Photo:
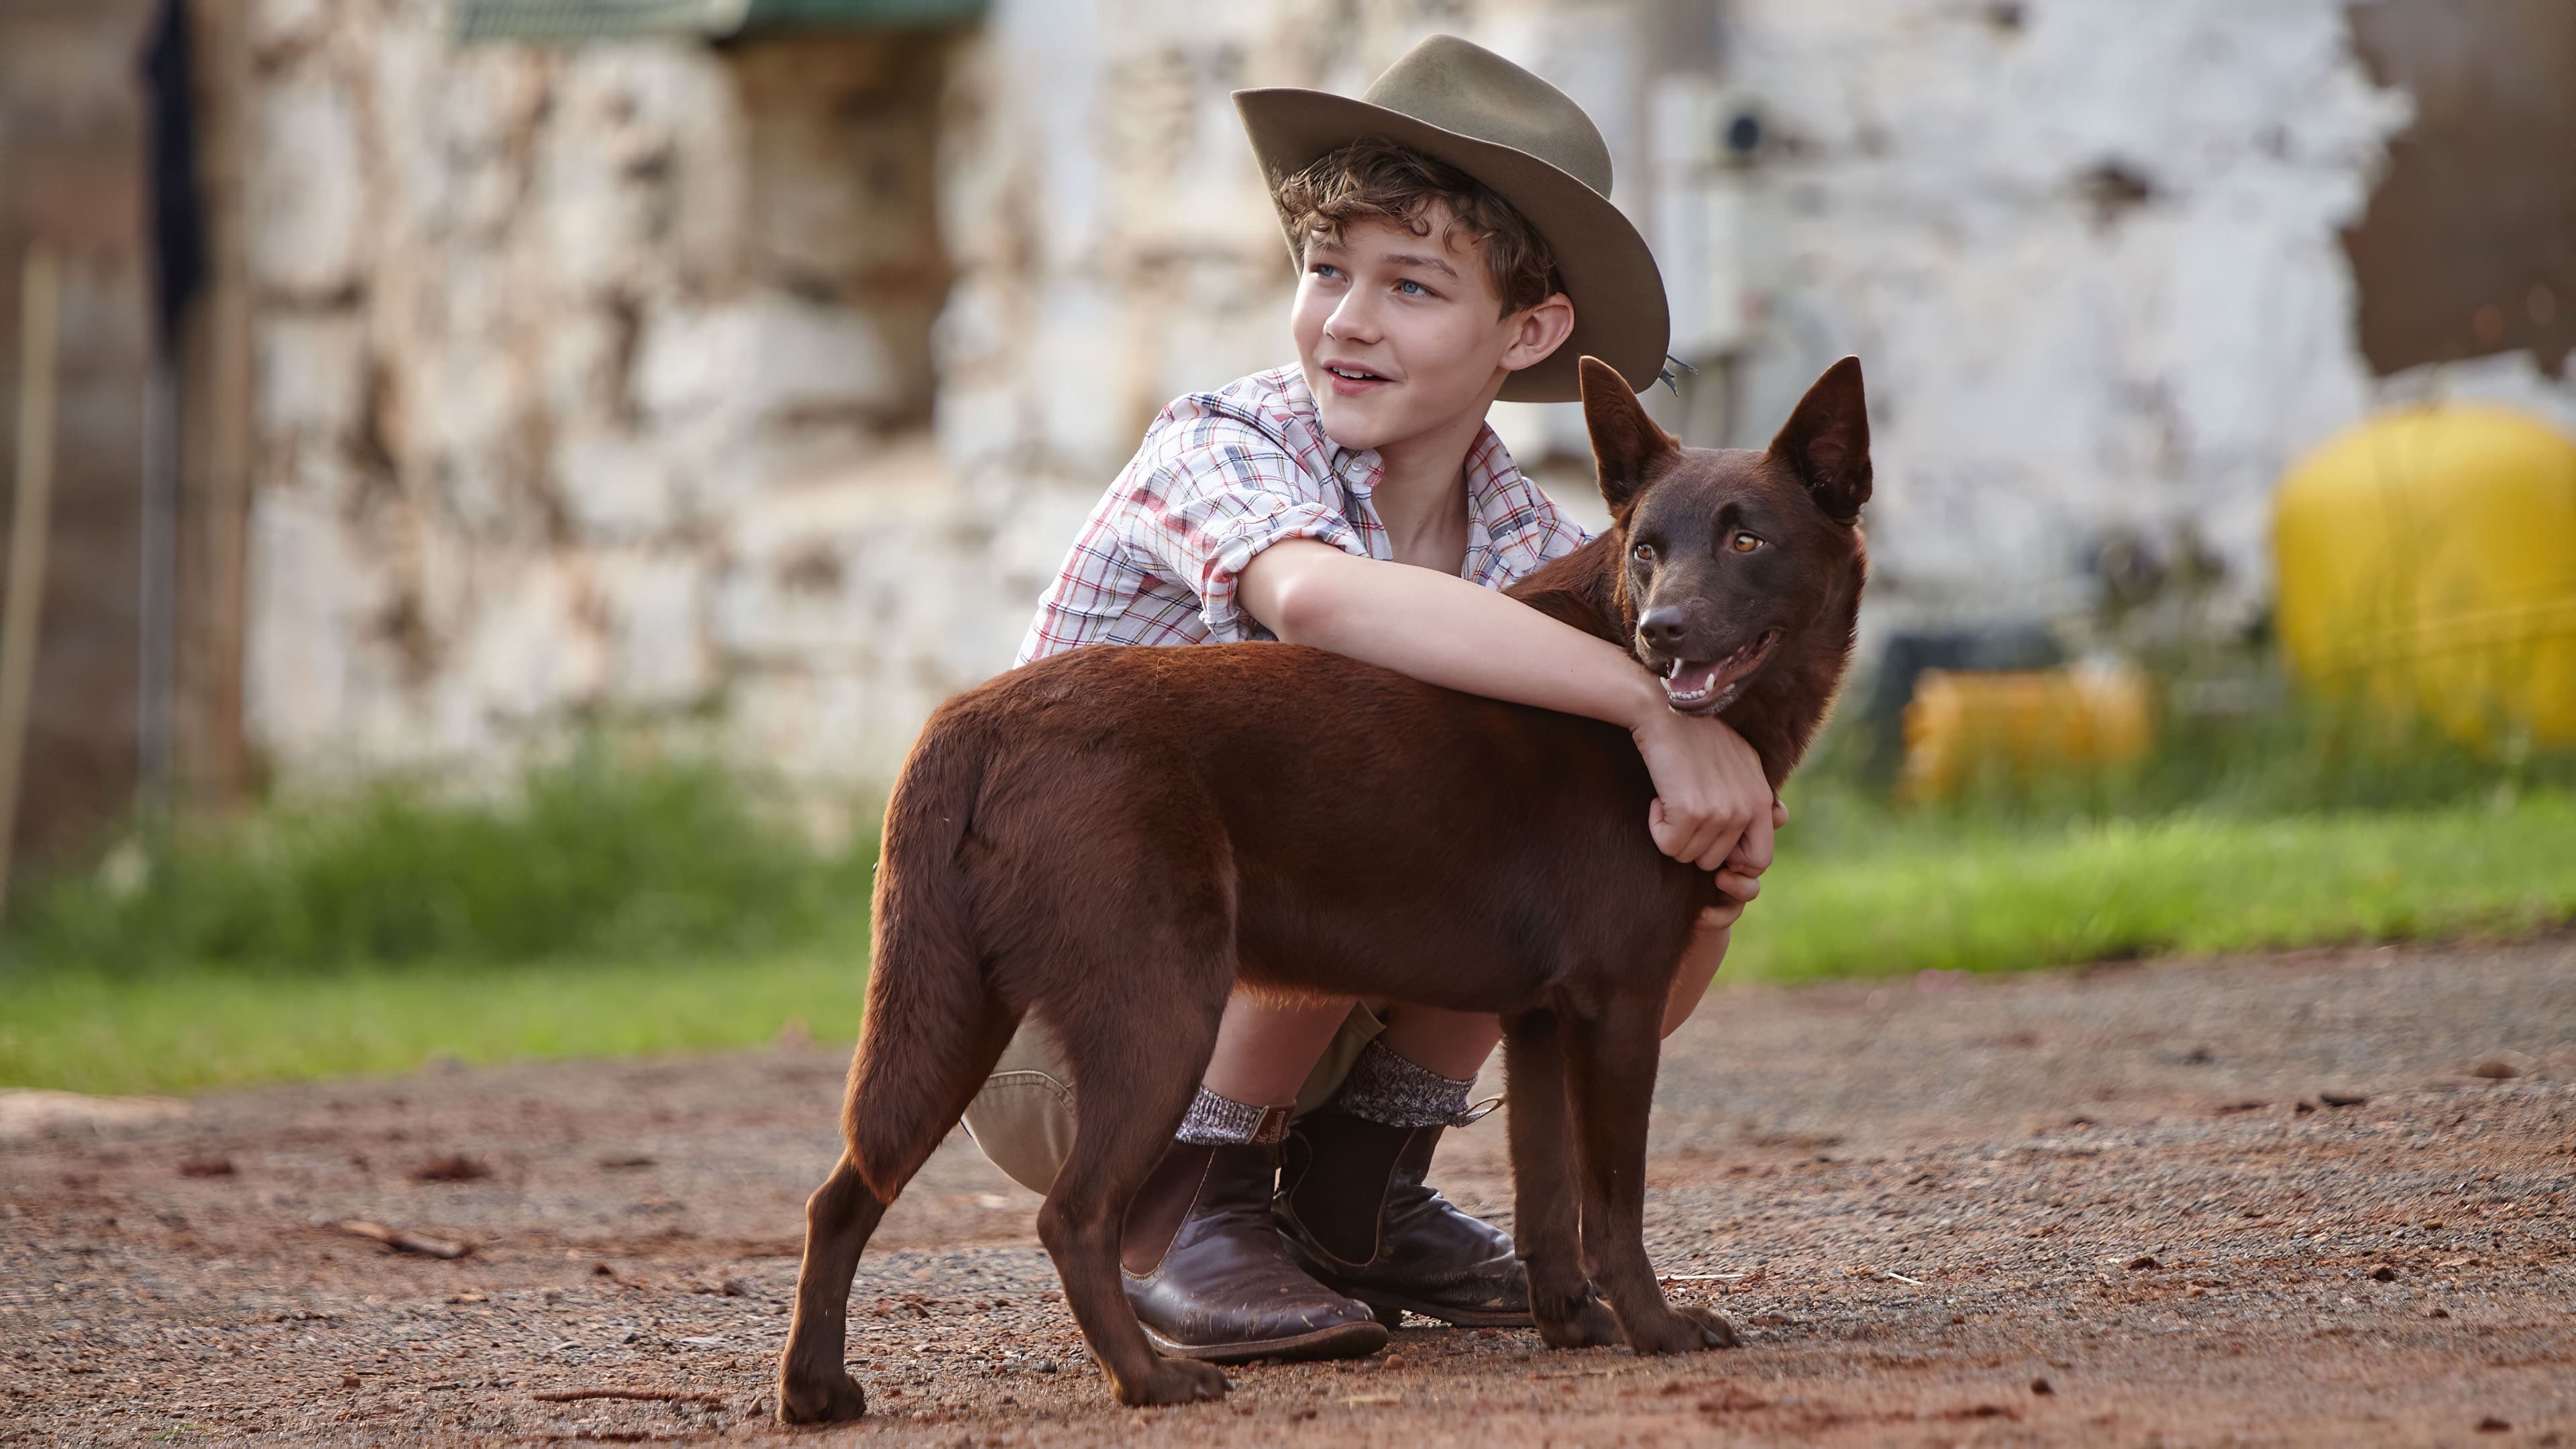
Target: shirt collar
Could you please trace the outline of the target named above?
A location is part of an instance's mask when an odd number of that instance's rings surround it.
[[[1506,575],[1515,577],[1544,563],[1535,525],[1541,515],[1530,495],[1534,491],[1492,425],[1485,423],[1467,449],[1462,464],[1469,505],[1470,531],[1466,576],[1483,582],[1500,566]],[[1345,449],[1321,427],[1318,407],[1300,368],[1292,364],[1282,369],[1281,388],[1290,408],[1310,426],[1337,481],[1357,498],[1368,498],[1382,474],[1382,463],[1375,449]]]

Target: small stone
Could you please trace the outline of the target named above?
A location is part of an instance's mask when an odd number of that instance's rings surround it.
[[[2363,1105],[2370,1099],[2366,1094],[2354,1092],[2322,1092],[2317,1093],[2319,1102],[2328,1107],[2340,1108]]]
[[[593,1276],[604,1277],[615,1277],[615,1271],[612,1265],[605,1261],[593,1262],[590,1272]]]
[[[2050,1381],[2044,1377],[2038,1377],[2031,1382],[2030,1391],[2033,1395],[2044,1396],[2052,1396],[2055,1391]]]
[[[2373,1268],[2368,1275],[2371,1280],[2379,1282],[2394,1282],[2399,1275],[2394,1267],[2386,1264],[2382,1264]]]
[[[2153,1254],[2144,1254],[2130,1261],[2126,1266],[2133,1271],[2155,1270],[2163,1266]]]
[[[2424,1316],[2431,1319],[2446,1319],[2451,1316],[2446,1308],[2438,1304],[2427,1305]]]
[[[491,1170],[483,1161],[460,1153],[453,1153],[431,1159],[416,1166],[411,1174],[414,1180],[424,1182],[462,1182],[479,1180],[491,1176]]]
[[[2314,1103],[2304,1100],[2300,1100],[2294,1104],[2294,1114],[2310,1114],[2316,1111],[2317,1107]]]
[[[236,1175],[236,1166],[229,1158],[218,1156],[202,1156],[183,1159],[178,1166],[178,1173],[184,1177],[197,1178],[227,1177]]]
[[[2194,1285],[2187,1290],[2185,1296],[2194,1299],[2206,1297],[2209,1290],[2204,1286]]]
[[[1389,1353],[1379,1364],[1381,1371],[1397,1371],[1408,1367],[1408,1361],[1399,1353]]]
[[[2476,1426],[2478,1433],[2496,1433],[2509,1431],[2512,1426],[2509,1421],[2494,1415],[2489,1415],[2482,1418]]]
[[[343,1389],[355,1390],[361,1386],[361,1379],[356,1373],[346,1373],[341,1378],[340,1384]]]
[[[2439,1231],[2444,1225],[2443,1219],[2425,1219],[2419,1226],[2426,1231]]]
[[[2510,1080],[2525,1075],[2525,1068],[2513,1059],[2499,1055],[2482,1061],[2472,1068],[2471,1075],[2491,1080]]]
[[[1041,1359],[1034,1366],[1034,1372],[1041,1374],[1054,1374],[1057,1370],[1057,1365],[1053,1360]]]
[[[1967,1321],[1963,1314],[1954,1313],[1950,1316],[1949,1321],[1951,1325],[1955,1326],[1964,1325]]]

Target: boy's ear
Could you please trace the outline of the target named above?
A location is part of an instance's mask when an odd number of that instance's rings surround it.
[[[1851,524],[1872,494],[1872,468],[1869,452],[1869,433],[1861,368],[1857,357],[1846,356],[1828,368],[1806,393],[1772,443],[1768,452],[1791,467],[1826,513],[1840,523]]]
[[[1592,355],[1579,359],[1581,395],[1597,466],[1600,491],[1614,513],[1624,511],[1656,468],[1678,454],[1678,440],[1666,433],[1649,417],[1633,390],[1613,366]]]

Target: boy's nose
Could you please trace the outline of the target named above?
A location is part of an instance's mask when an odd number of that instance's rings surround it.
[[[1648,609],[1639,617],[1638,632],[1648,644],[1659,649],[1669,650],[1678,647],[1685,634],[1684,612],[1679,606],[1665,605]]]
[[[1344,298],[1328,317],[1323,329],[1325,335],[1340,341],[1366,343],[1379,339],[1370,308],[1355,295]]]

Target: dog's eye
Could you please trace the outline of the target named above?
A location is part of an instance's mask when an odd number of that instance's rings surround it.
[[[1764,541],[1758,537],[1747,532],[1739,531],[1730,537],[1729,546],[1736,553],[1750,553],[1762,547]]]
[[[1639,543],[1632,550],[1632,557],[1641,563],[1652,563],[1656,557],[1656,550],[1651,544]]]

